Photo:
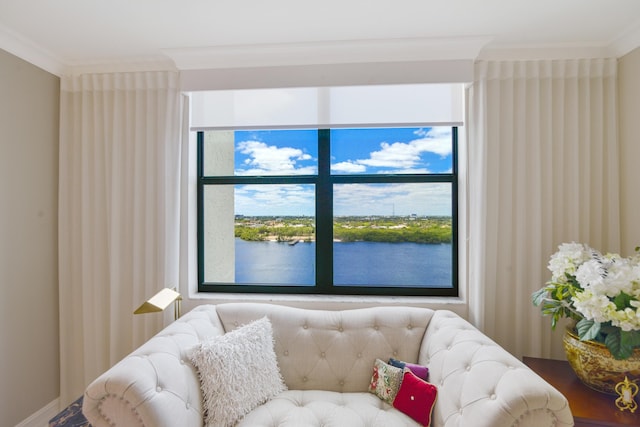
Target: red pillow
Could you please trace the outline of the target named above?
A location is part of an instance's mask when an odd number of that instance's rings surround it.
[[[431,414],[437,398],[437,388],[433,385],[419,378],[408,369],[405,368],[401,385],[393,402],[394,407],[412,418],[424,426],[429,426],[431,422]]]

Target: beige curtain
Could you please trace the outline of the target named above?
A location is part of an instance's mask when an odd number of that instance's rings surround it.
[[[550,278],[546,267],[549,257],[561,242],[584,242],[606,251],[618,251],[620,240],[618,166],[616,61],[612,59],[578,60],[512,61],[481,61],[476,64],[474,84],[469,88],[468,164],[469,246],[469,306],[471,320],[493,338],[518,357],[525,355],[562,358],[561,331],[551,334],[549,319],[541,316],[538,308],[532,306],[530,295]]]
[[[87,384],[160,329],[164,320],[162,315],[132,316],[135,308],[164,286],[177,286],[179,276],[181,128],[181,98],[177,72],[137,72],[63,77],[61,91],[59,210],[59,255],[61,362],[61,405],[65,406],[83,393]]]

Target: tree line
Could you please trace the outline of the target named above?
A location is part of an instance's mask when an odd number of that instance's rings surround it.
[[[333,239],[345,242],[353,242],[358,241],[400,243],[408,242],[430,244],[451,243],[452,239],[451,217],[380,217],[376,218],[364,217],[335,217],[333,227]],[[315,226],[312,218],[306,217],[301,218],[295,217],[280,218],[266,217],[253,217],[237,219],[235,225],[235,237],[248,241],[260,241],[273,240],[284,242],[297,240],[306,241],[315,241]]]

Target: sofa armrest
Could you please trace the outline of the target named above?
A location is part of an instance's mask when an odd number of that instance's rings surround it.
[[[433,317],[425,334],[418,360],[429,367],[430,381],[438,387],[438,397],[434,411],[433,425],[440,427],[471,425],[475,427],[573,426],[573,418],[566,398],[558,391],[520,361],[455,313],[445,310],[438,310]]]
[[[197,372],[188,359],[187,350],[206,338],[225,333],[214,306],[206,305],[196,308],[168,326],[155,336],[104,373],[89,385],[85,391],[83,403],[83,413],[93,427],[99,427],[116,425],[165,427],[184,426],[201,426],[203,421],[200,385]]]

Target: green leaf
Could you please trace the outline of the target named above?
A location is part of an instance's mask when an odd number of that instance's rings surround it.
[[[617,310],[623,310],[628,307],[631,307],[630,302],[631,301],[635,300],[635,298],[623,292],[622,292],[616,296],[613,300],[613,301],[616,306]]]
[[[632,353],[633,349],[627,345],[623,345],[621,337],[621,331],[618,329],[608,334],[605,339],[605,344],[609,350],[616,359],[625,359],[629,357]]]
[[[640,331],[620,331],[620,337],[622,345],[631,348],[632,352],[636,348],[640,348]]]
[[[540,306],[544,300],[547,296],[547,289],[545,288],[541,288],[532,294],[532,302],[534,306]]]
[[[575,276],[568,273],[565,273],[565,275],[569,284],[573,287],[578,289],[579,290],[583,290],[582,286],[580,284]]]
[[[576,325],[576,329],[581,340],[585,341],[590,340],[595,340],[598,335],[600,331],[600,323],[593,321],[594,320],[581,319]]]

